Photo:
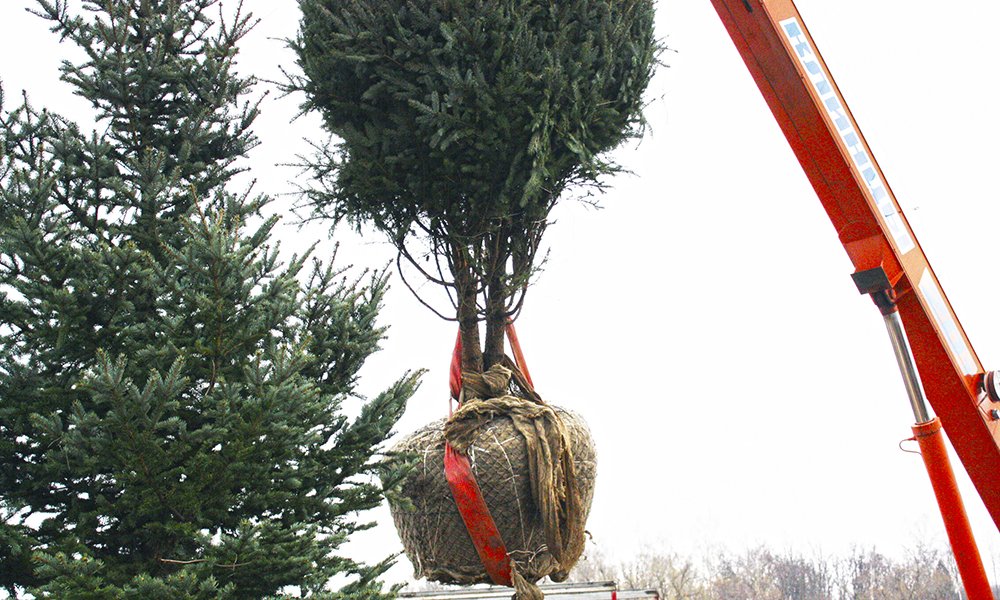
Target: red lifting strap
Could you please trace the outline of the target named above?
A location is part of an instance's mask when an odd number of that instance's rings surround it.
[[[444,462],[445,472],[454,500],[475,548],[491,580],[498,585],[512,586],[511,565],[505,545],[487,506],[471,469],[468,459],[454,450],[450,445],[446,444]]]
[[[446,443],[444,462],[445,474],[457,507],[480,559],[490,578],[496,585],[512,586],[510,559],[501,535],[492,517],[473,474],[467,457],[460,454]],[[462,375],[461,366],[461,333],[458,334],[449,371],[449,385],[452,397],[457,400],[461,398]],[[512,322],[507,324],[507,334],[518,366],[532,386]]]
[[[533,388],[534,385],[527,367],[516,333],[514,326],[513,321],[508,320],[506,331],[514,357],[515,364],[524,376],[528,384]]]

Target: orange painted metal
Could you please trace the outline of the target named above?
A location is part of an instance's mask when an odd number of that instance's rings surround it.
[[[1000,422],[990,417],[991,401],[978,389],[983,368],[869,148],[792,0],[711,0],[824,207],[843,246],[858,272],[883,267],[894,289],[897,304],[926,395],[994,522],[1000,527]]]
[[[967,596],[971,600],[993,600],[994,596],[982,562],[948,456],[943,437],[940,419],[935,418],[927,422],[913,425],[912,430],[917,442],[944,520],[946,531]]]

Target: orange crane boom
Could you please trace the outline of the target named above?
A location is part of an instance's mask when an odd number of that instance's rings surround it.
[[[955,488],[935,478],[950,475],[946,452],[933,450],[929,437],[941,434],[932,424],[939,419],[995,524],[1000,528],[1000,377],[986,373],[846,103],[792,0],[711,0],[819,198],[857,272],[852,275],[860,291],[871,294],[886,320],[918,425],[914,427],[958,561],[969,597],[993,598],[982,567],[969,530],[967,541],[955,541],[969,525]],[[938,418],[931,417],[922,401],[925,395]]]

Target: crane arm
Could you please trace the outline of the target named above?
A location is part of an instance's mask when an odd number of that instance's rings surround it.
[[[873,272],[884,274],[906,331],[924,391],[993,520],[1000,528],[1000,422],[996,405],[983,390],[983,368],[857,124],[791,0],[711,0],[824,207],[856,271],[856,281]]]

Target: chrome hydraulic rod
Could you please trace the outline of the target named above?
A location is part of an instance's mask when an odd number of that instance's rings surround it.
[[[916,368],[915,363],[898,311],[894,311],[887,314],[883,313],[883,319],[890,338],[894,354],[901,373],[916,423],[921,424],[931,420],[923,390]]]

